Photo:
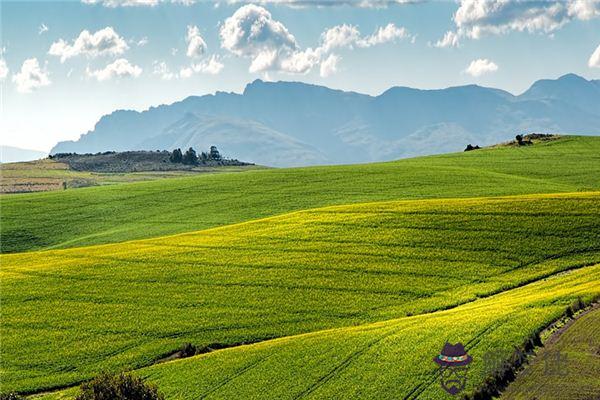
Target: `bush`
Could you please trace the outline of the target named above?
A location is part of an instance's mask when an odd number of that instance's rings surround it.
[[[19,395],[15,393],[8,393],[6,394],[0,394],[0,400],[26,400],[25,397]]]
[[[194,345],[190,343],[185,343],[187,344],[183,345],[180,351],[181,357],[189,357],[193,356],[197,353],[197,349]]]
[[[82,393],[77,396],[75,400],[164,400],[164,396],[158,392],[156,386],[146,383],[140,378],[125,373],[113,374],[102,373],[91,381],[81,385],[81,389]]]

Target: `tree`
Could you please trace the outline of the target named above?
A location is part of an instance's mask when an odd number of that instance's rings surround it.
[[[210,149],[210,154],[209,152],[210,159],[218,161],[221,160],[221,156],[216,146],[211,146]]]
[[[190,147],[183,156],[182,163],[188,165],[196,165],[198,162],[198,157],[195,151],[192,147]]]
[[[183,159],[183,157],[182,152],[180,148],[174,149],[170,156],[169,159],[172,163],[181,163]]]
[[[521,145],[523,144],[523,136],[519,134],[515,136],[515,138],[518,144]]]

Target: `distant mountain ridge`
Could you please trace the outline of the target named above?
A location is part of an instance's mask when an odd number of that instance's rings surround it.
[[[331,89],[321,86],[296,82],[265,82],[258,79],[247,85],[242,94],[218,92],[213,95],[193,96],[172,104],[153,107],[143,112],[119,110],[102,117],[93,129],[78,140],[58,143],[51,152],[84,152],[167,149],[217,145],[224,155],[265,165],[291,166],[381,161],[419,155],[461,150],[468,143],[484,145],[500,142],[520,133],[533,132],[555,132],[600,136],[600,80],[587,80],[572,73],[554,80],[539,80],[518,97],[502,90],[471,85],[432,90],[422,90],[404,87],[394,87],[377,96]]]
[[[26,149],[16,147],[4,145],[0,145],[0,163],[8,163],[26,161],[31,161],[46,157],[47,153],[40,151],[36,150]]]

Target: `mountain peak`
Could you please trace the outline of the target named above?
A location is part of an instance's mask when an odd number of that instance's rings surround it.
[[[557,81],[567,81],[576,82],[578,81],[589,82],[589,81],[582,77],[576,74],[572,73],[568,73],[558,78]]]

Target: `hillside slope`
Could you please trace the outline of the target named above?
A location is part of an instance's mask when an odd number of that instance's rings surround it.
[[[481,145],[492,144],[518,133],[537,132],[563,132],[577,134],[600,134],[600,89],[596,82],[571,74],[555,80],[537,81],[524,95],[516,96],[504,91],[472,85],[435,90],[422,90],[394,86],[377,97],[296,82],[265,82],[257,80],[247,85],[242,94],[218,92],[214,95],[192,96],[171,105],[163,105],[141,112],[120,110],[100,118],[94,129],[75,142],[60,142],[51,152],[79,152],[170,149],[179,146],[203,147],[207,144],[217,145],[225,155],[240,156],[240,141],[245,143],[243,160],[265,165],[293,166],[383,161],[405,157],[462,150],[469,142]],[[277,151],[286,155],[277,157]]]
[[[200,348],[252,342],[330,328],[356,325],[443,310],[570,269],[600,263],[600,192],[496,198],[387,202],[323,208],[182,235],[108,245],[0,256],[2,293],[2,390],[34,391],[76,383],[106,369],[113,371],[146,366],[190,341]],[[306,348],[307,356],[292,359],[294,352],[288,354],[289,369],[276,368],[269,374],[290,374],[274,391],[293,383],[293,371],[299,366],[318,365],[324,347],[317,343]],[[336,345],[323,354],[338,362],[355,350],[349,340],[338,354]],[[529,334],[537,325],[550,318],[550,314],[533,313],[528,328],[518,334]],[[327,373],[327,362],[305,376],[304,385]],[[470,327],[470,335],[484,328],[487,318]],[[552,302],[548,308],[554,316],[563,303]],[[413,333],[426,337],[430,334],[425,325]],[[395,350],[409,358],[413,350],[399,347]],[[377,392],[377,384],[360,389]],[[595,281],[596,275],[589,275],[587,282]],[[327,335],[326,348],[334,336]]]
[[[490,354],[498,360],[509,361],[516,346],[523,344],[539,330],[562,314],[568,306],[579,298],[589,301],[600,296],[600,265],[538,282],[449,310],[356,327],[346,328],[287,338],[223,351],[144,369],[138,373],[163,388],[169,398],[186,399],[208,398],[213,399],[247,398],[296,399],[391,399],[447,400],[450,396],[440,388],[438,368],[432,361],[446,341],[453,343],[463,342],[474,361],[469,367],[466,389],[459,396],[473,393],[493,371],[485,361]]]
[[[502,394],[501,400],[527,400],[533,397],[540,399],[561,400],[584,400],[600,398],[600,333],[600,308],[598,306],[578,316],[566,328],[553,335],[537,353],[530,364],[520,373],[515,381]]]
[[[205,176],[74,190],[60,192],[1,196],[2,222],[0,227],[2,253],[38,249],[68,247],[115,242],[177,233],[225,225],[302,209],[331,205],[383,200],[487,196],[517,194],[564,192],[600,189],[600,137],[565,137],[560,140],[518,148],[498,148],[372,164],[255,171],[242,173]]]

